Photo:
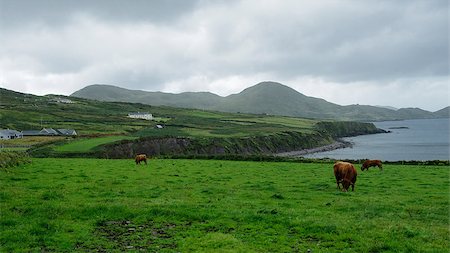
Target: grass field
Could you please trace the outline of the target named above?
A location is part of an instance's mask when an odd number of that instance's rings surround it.
[[[367,172],[359,171],[355,192],[339,192],[336,188],[331,164],[250,162],[206,160],[178,160],[160,159],[150,160],[149,165],[136,166],[132,160],[62,159],[43,158],[0,173],[0,252],[61,252],[82,251],[119,252],[126,251],[173,252],[305,252],[310,249],[314,252],[449,252],[449,166],[419,166],[385,165],[385,170],[372,169]]]
[[[53,149],[58,152],[90,152],[96,147],[100,145],[110,143],[121,140],[125,140],[137,139],[137,137],[127,136],[108,136],[106,137],[89,138],[81,139],[75,139],[68,143],[63,145],[61,145],[57,146]]]

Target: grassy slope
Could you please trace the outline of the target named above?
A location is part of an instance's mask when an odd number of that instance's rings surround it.
[[[76,103],[72,104],[54,103],[50,97],[37,96],[13,92],[8,90],[0,89],[1,104],[0,105],[0,128],[9,128],[19,130],[41,129],[42,127],[55,128],[71,128],[76,130],[79,135],[94,134],[122,134],[131,132],[149,126],[148,122],[141,120],[135,120],[125,117],[129,112],[149,110],[150,106],[141,106],[138,104],[116,103],[102,103],[81,99],[73,99]]]
[[[106,137],[92,138],[84,139],[80,139],[72,141],[64,145],[57,146],[53,149],[58,152],[90,152],[96,147],[100,145],[117,141],[122,140],[136,139],[138,137],[124,136],[108,136]]]
[[[298,131],[303,130],[297,126],[311,128],[316,121],[295,118],[255,115],[236,114],[189,109],[150,106],[141,104],[100,102],[82,99],[70,98],[77,103],[71,104],[53,103],[51,97],[43,97],[17,93],[0,89],[2,98],[0,110],[0,128],[8,128],[20,130],[38,129],[42,127],[63,128],[71,128],[76,129],[79,135],[100,134],[129,134],[138,131],[137,135],[143,136],[154,135],[166,135],[168,131],[155,130],[154,126],[159,122],[132,119],[125,117],[129,112],[144,111],[152,113],[155,117],[164,119],[166,125],[173,134],[184,136],[214,136],[218,137],[231,136],[253,135],[258,132],[268,134],[276,132],[293,130]],[[230,119],[249,122],[247,125],[233,123]]]
[[[69,98],[77,103],[71,104],[54,103],[50,97],[28,95],[0,89],[1,102],[0,107],[0,128],[8,128],[20,130],[41,129],[41,122],[43,127],[62,128],[71,128],[76,129],[79,135],[102,134],[128,134],[135,133],[139,136],[157,136],[171,134],[185,136],[217,136],[252,135],[263,132],[267,134],[284,131],[301,131],[305,129],[311,129],[316,121],[296,118],[270,116],[237,114],[188,109],[165,107],[158,107],[140,104],[101,102],[76,98]],[[157,130],[153,127],[160,122],[131,119],[126,117],[127,113],[136,111],[149,112],[167,126],[168,130]],[[249,124],[240,124],[234,121],[244,121]],[[191,129],[196,129],[193,134]]]
[[[54,103],[51,96],[37,96],[0,89],[0,129],[7,128],[21,130],[38,129],[42,127],[63,128],[75,129],[80,136],[106,135],[121,135],[141,137],[147,136],[216,137],[240,137],[260,135],[268,135],[285,131],[293,131],[307,133],[312,132],[316,121],[305,119],[275,116],[236,114],[189,109],[150,106],[141,104],[101,102],[76,98],[69,98],[76,103],[72,104]],[[82,145],[86,140],[77,141],[69,140],[67,146],[59,146],[56,150],[63,151],[82,152],[87,149]],[[127,113],[136,111],[149,112],[156,116],[157,121],[149,121],[126,118]],[[13,140],[7,145],[21,145],[22,140]],[[155,129],[155,124],[165,124],[165,129]],[[98,142],[105,140],[101,138]],[[23,140],[31,138],[27,137]]]
[[[208,137],[219,137],[223,138],[232,137],[242,137],[264,135],[269,135],[286,131],[292,131],[312,134],[316,121],[304,119],[275,116],[239,115],[192,110],[186,110],[185,114],[176,115],[170,120],[165,123],[165,129],[157,129],[153,127],[145,127],[134,133],[130,133],[128,136],[124,135],[111,136],[85,139],[67,139],[65,144],[56,146],[53,149],[58,152],[87,152],[93,150],[96,146],[120,140],[131,139],[148,136],[159,137],[169,136],[186,137],[197,137],[201,138]],[[156,124],[154,121],[147,124]]]
[[[101,250],[122,252],[128,249],[167,252],[213,252],[304,252],[308,249],[318,252],[343,252],[420,251],[447,252],[449,247],[449,167],[385,165],[385,171],[381,172],[375,169],[359,174],[355,192],[343,193],[336,190],[331,164],[312,164],[191,160],[151,160],[148,166],[136,166],[132,160],[64,159],[33,159],[33,163],[21,166],[7,172],[0,170],[0,207],[2,211],[0,219],[0,251],[90,251]]]

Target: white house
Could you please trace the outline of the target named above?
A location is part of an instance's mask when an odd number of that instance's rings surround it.
[[[153,115],[151,113],[145,112],[137,112],[133,113],[129,113],[128,116],[128,117],[133,118],[149,120],[153,120]]]
[[[53,99],[54,102],[61,103],[71,104],[75,103],[71,100],[66,98],[57,97]]]
[[[6,140],[4,139],[10,139],[23,138],[23,133],[15,130],[6,129],[2,129],[1,131],[0,129],[0,139]]]

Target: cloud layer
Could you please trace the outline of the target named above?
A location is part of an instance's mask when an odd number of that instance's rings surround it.
[[[339,104],[354,104],[389,105],[399,107],[419,107],[430,110],[436,110],[449,105],[448,90],[449,76],[448,1],[297,1],[254,0],[240,1],[67,1],[12,1],[0,0],[0,86],[34,94],[69,94],[89,84],[106,83],[133,89],[174,92],[191,91],[210,91],[220,95],[228,95],[265,80],[279,81],[307,95],[323,98]]]

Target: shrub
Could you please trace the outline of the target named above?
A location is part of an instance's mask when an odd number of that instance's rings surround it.
[[[21,151],[0,151],[0,167],[1,169],[11,167],[18,166],[18,165],[31,162],[30,156],[25,152]]]

